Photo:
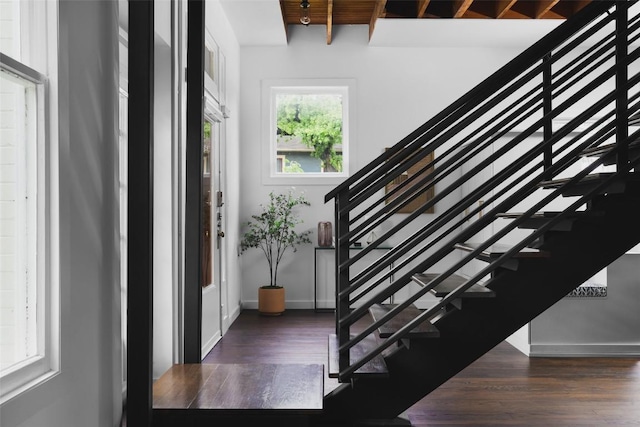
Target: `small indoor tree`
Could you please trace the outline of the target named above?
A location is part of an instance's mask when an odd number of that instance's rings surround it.
[[[266,258],[270,273],[270,282],[268,287],[280,287],[277,280],[279,264],[289,247],[293,252],[297,251],[297,245],[311,243],[310,236],[311,230],[300,232],[296,231],[296,225],[303,222],[295,212],[295,208],[302,205],[311,206],[303,194],[295,196],[292,190],[285,194],[277,194],[272,191],[269,195],[269,204],[261,205],[262,213],[252,216],[252,220],[246,223],[247,229],[241,240],[241,253],[250,248],[261,248]]]

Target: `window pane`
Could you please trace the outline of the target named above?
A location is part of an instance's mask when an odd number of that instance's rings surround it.
[[[209,121],[205,119],[204,124],[203,156],[202,175],[202,223],[201,227],[202,239],[202,245],[201,249],[202,253],[201,268],[201,287],[207,287],[213,283],[212,246],[212,168],[212,136],[213,124]]]
[[[20,26],[20,0],[0,0],[0,28],[3,28],[0,32],[0,51],[5,54],[17,60],[22,60],[21,49]]]
[[[277,173],[284,174],[317,173],[328,174],[343,173],[343,93],[315,93],[311,91],[300,93],[279,93],[275,94],[276,124],[275,129]]]
[[[36,139],[37,129],[35,84],[2,71],[0,75],[0,130],[1,134],[0,141],[0,370],[4,370],[33,356],[38,354],[38,337],[36,328],[37,286],[36,249]]]
[[[127,229],[128,209],[128,102],[128,95],[121,89],[119,96],[119,168],[120,234],[120,267],[121,301],[122,312],[121,319],[121,333],[123,350],[122,353],[122,377],[123,383],[126,383],[127,377],[127,359],[126,355],[127,343],[127,318],[126,314],[127,300],[127,276],[128,272],[127,263],[128,258],[127,253],[128,244],[127,239],[128,233]]]

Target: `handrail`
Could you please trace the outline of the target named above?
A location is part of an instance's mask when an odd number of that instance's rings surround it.
[[[596,187],[618,180],[639,164],[637,159],[629,161],[627,145],[640,131],[628,136],[628,130],[620,130],[640,108],[640,73],[629,76],[629,65],[640,59],[640,49],[633,46],[640,38],[640,14],[628,17],[629,2],[595,1],[581,11],[375,159],[325,196],[325,201],[336,199],[336,326],[339,356],[339,382],[347,381],[360,367],[409,334],[414,327],[433,318],[445,306],[488,275],[492,275],[522,248],[532,245],[548,229],[577,210],[596,194],[594,189],[570,202],[541,227],[524,237],[514,235],[515,230],[536,212],[562,199],[562,194],[612,156],[616,156],[617,171]],[[354,361],[348,356],[352,348],[456,272],[468,269],[471,262],[491,245],[503,239],[512,240],[510,249],[483,268],[467,272],[463,283],[367,354]],[[366,315],[374,304],[382,303],[402,289],[404,298],[358,333],[350,334],[350,326]],[[614,137],[619,140],[617,146],[586,166],[579,164],[584,150],[609,143]],[[442,272],[418,290],[408,288],[415,274],[429,271],[437,265]],[[496,222],[499,215],[522,205],[526,212],[504,224]],[[458,258],[451,258],[458,243],[480,239],[474,248]],[[418,171],[381,195],[381,190],[411,168]],[[348,247],[366,236],[368,245],[351,256]],[[566,182],[545,191],[543,182],[566,175]],[[392,249],[378,256],[372,251],[393,238]],[[423,192],[438,186],[438,191],[429,199],[417,202]],[[442,209],[434,217],[422,215],[432,208]],[[397,214],[406,206],[412,206],[411,212],[402,217]],[[437,151],[437,157],[424,161],[425,154]],[[556,121],[565,114],[572,116],[566,123]],[[581,47],[586,41],[591,44],[586,50]]]

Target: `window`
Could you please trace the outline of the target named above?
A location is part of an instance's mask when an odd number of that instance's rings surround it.
[[[120,210],[119,212],[120,230],[120,272],[121,294],[121,307],[123,307],[121,314],[122,360],[122,375],[123,385],[126,384],[127,378],[127,317],[126,313],[128,288],[127,281],[128,269],[127,265],[128,233],[127,223],[128,217],[128,94],[121,86],[119,94],[119,193]],[[121,42],[120,49],[126,49]]]
[[[47,138],[48,95],[46,33],[53,28],[47,25],[49,7],[56,8],[48,2],[8,0],[0,0],[0,24],[4,30],[0,39],[0,161],[0,402],[4,402],[23,388],[38,381],[53,371],[53,356],[52,285],[48,275],[51,267],[49,260],[50,231],[47,222],[51,216],[47,174],[49,170],[49,148]]]
[[[204,79],[205,89],[211,94],[214,99],[219,100],[219,90],[221,83],[220,79],[219,58],[219,47],[208,30],[207,30],[205,34],[204,63]]]
[[[313,80],[305,81],[264,82],[263,91],[264,104],[270,113],[264,115],[269,120],[264,127],[267,137],[263,144],[264,176],[270,183],[286,181],[295,182],[330,184],[327,180],[333,178],[338,182],[348,176],[349,168],[349,146],[351,122],[349,96],[355,86],[351,80]]]

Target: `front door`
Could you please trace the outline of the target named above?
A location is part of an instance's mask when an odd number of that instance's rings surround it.
[[[221,134],[222,115],[213,103],[208,102],[205,109],[202,178],[203,182],[202,189],[202,219],[202,259],[201,264],[202,272],[201,276],[202,300],[202,358],[208,353],[222,336],[222,317],[223,249],[224,227],[222,177],[222,165]]]

